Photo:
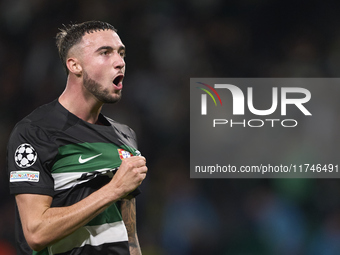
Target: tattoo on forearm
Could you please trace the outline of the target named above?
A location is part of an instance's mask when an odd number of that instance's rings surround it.
[[[136,232],[136,216],[135,203],[135,199],[128,200],[126,199],[122,201],[122,214],[123,220],[126,226],[129,237]]]
[[[128,234],[129,242],[130,254],[133,255],[142,255],[137,235],[136,226],[136,211],[135,198],[129,200],[127,199],[122,200],[121,208],[123,221],[124,221]]]

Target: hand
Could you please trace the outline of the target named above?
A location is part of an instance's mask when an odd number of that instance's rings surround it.
[[[143,156],[132,156],[134,157],[127,158],[123,160],[121,165],[113,177],[110,183],[113,187],[115,193],[116,192],[120,198],[125,197],[129,193],[137,188],[142,182],[145,178],[147,173],[146,160]]]

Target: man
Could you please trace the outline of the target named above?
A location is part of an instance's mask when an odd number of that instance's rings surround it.
[[[18,123],[12,132],[8,146],[8,168],[11,194],[15,194],[17,207],[16,214],[16,237],[18,254],[137,254],[141,254],[136,232],[135,197],[139,192],[138,187],[146,176],[147,169],[145,160],[136,148],[136,140],[134,132],[128,127],[103,116],[100,112],[104,103],[114,103],[120,100],[125,68],[125,48],[112,25],[98,21],[92,21],[65,27],[57,36],[57,44],[60,57],[68,74],[66,88],[58,99],[39,108]]]

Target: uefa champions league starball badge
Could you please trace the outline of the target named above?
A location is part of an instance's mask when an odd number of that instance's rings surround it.
[[[37,153],[34,148],[29,144],[25,143],[20,145],[19,145],[15,152],[15,161],[18,166],[22,168],[26,168],[32,166],[36,161],[37,157]]]

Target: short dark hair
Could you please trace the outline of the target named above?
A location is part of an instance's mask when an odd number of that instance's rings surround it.
[[[89,33],[101,30],[111,30],[117,32],[117,30],[110,24],[105,22],[99,21],[88,21],[83,23],[75,24],[71,24],[67,26],[63,25],[63,27],[60,31],[56,36],[56,44],[58,49],[60,60],[61,60],[67,74],[69,73],[68,69],[66,65],[66,61],[67,55],[71,47],[80,42],[85,33]]]

